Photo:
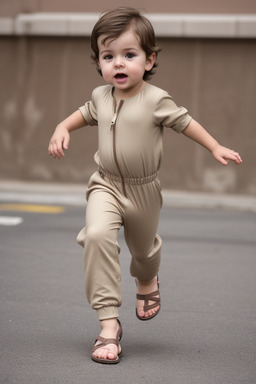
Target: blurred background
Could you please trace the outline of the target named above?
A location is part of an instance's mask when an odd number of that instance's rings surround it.
[[[97,149],[97,127],[91,127],[72,133],[70,148],[63,160],[59,161],[49,157],[47,149],[49,140],[57,124],[89,99],[94,88],[104,83],[90,60],[90,32],[101,12],[119,6],[133,6],[140,9],[152,22],[155,28],[158,45],[163,49],[158,58],[159,67],[151,82],[169,92],[177,104],[187,107],[191,115],[197,120],[222,144],[240,152],[244,162],[239,166],[230,163],[228,167],[220,166],[208,152],[183,136],[166,129],[164,139],[164,156],[160,176],[164,189],[255,195],[256,191],[256,128],[256,2],[252,0],[162,0],[110,1],[60,0],[0,0],[0,180],[12,180],[66,183],[87,183],[91,174],[96,168],[93,157]]]

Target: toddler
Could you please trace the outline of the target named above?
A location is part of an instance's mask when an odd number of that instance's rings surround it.
[[[101,327],[100,335],[96,339],[91,358],[97,362],[108,364],[119,363],[122,353],[120,342],[122,335],[122,329],[117,308],[121,305],[121,276],[119,260],[119,245],[117,240],[120,227],[124,226],[124,234],[131,256],[130,274],[136,279],[137,289],[136,316],[142,321],[149,320],[156,316],[160,309],[160,298],[158,276],[161,248],[161,239],[157,233],[159,215],[162,204],[161,189],[157,174],[161,163],[164,127],[171,128],[177,132],[183,134],[208,149],[215,159],[225,166],[230,159],[239,165],[242,161],[240,155],[236,152],[222,146],[197,122],[188,113],[184,107],[178,107],[167,92],[146,82],[154,72],[159,49],[156,45],[154,31],[150,22],[135,9],[122,7],[104,13],[94,27],[91,36],[92,57],[100,73],[107,84],[99,87],[93,91],[91,99],[57,126],[49,144],[49,154],[58,159],[64,156],[64,150],[68,149],[70,138],[70,132],[88,125],[98,126],[98,150],[95,155],[98,170],[91,177],[88,184],[86,218],[85,226],[79,234],[77,240],[84,249],[84,266],[86,293],[90,305],[96,310]]]

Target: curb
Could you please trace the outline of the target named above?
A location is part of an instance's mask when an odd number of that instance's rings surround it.
[[[39,183],[33,182],[5,181],[0,181],[0,202],[4,203],[8,202],[25,203],[55,204],[77,206],[85,206],[86,202],[85,196],[87,185],[75,184]],[[163,207],[214,209],[230,209],[244,211],[256,212],[256,197],[248,195],[238,195],[190,192],[182,191],[162,190],[163,200]]]

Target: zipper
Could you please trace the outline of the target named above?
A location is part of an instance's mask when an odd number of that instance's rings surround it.
[[[116,143],[116,125],[117,119],[121,109],[124,102],[124,100],[120,100],[120,101],[117,107],[116,101],[114,98],[114,114],[111,123],[111,129],[113,129],[113,150],[114,160],[120,177],[124,196],[127,197],[125,185],[124,178],[122,174],[120,166],[118,162],[117,156]]]

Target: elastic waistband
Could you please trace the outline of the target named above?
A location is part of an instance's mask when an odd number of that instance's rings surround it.
[[[115,175],[112,174],[108,172],[101,167],[99,167],[98,170],[102,178],[106,177],[110,180],[122,183],[131,184],[136,185],[134,184],[140,185],[152,182],[153,181],[157,178],[157,173],[144,177],[134,178],[128,178]]]

